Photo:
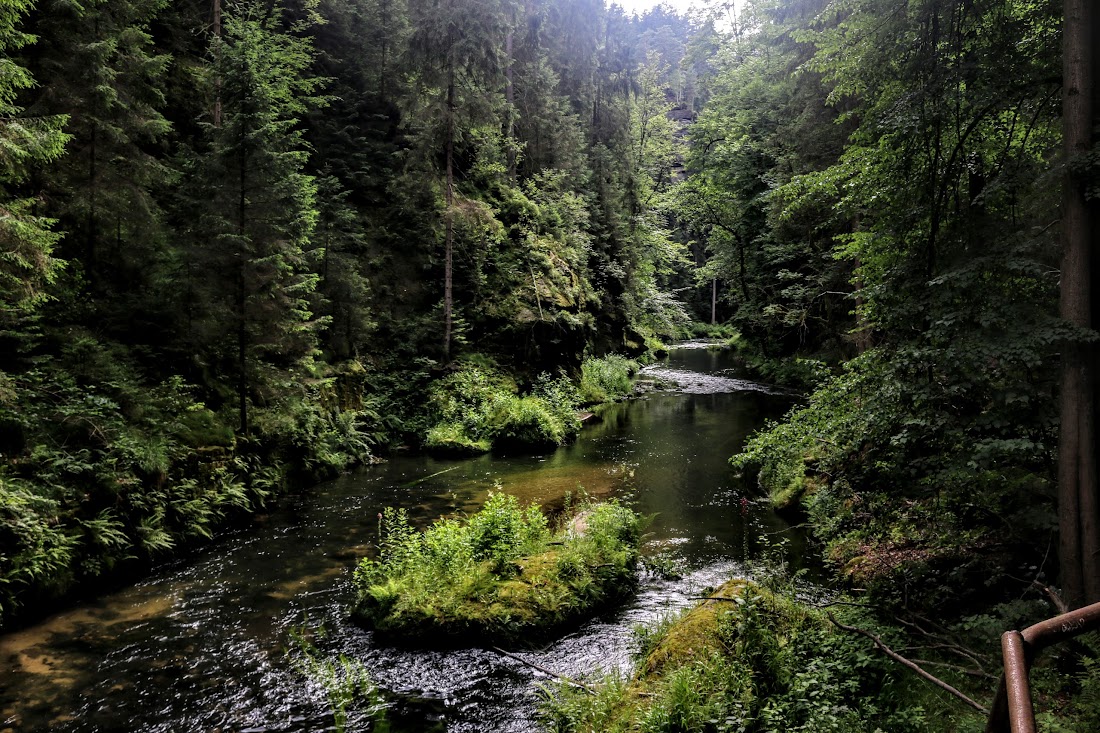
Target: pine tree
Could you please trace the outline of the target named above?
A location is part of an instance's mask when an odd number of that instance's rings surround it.
[[[60,235],[53,229],[54,220],[40,215],[38,199],[25,187],[32,168],[54,161],[62,155],[68,136],[63,132],[64,116],[27,117],[17,101],[19,94],[34,87],[35,81],[28,71],[14,59],[14,53],[34,42],[35,37],[19,29],[22,18],[33,6],[32,0],[13,0],[0,6],[0,327],[7,328],[12,318],[39,305],[48,295],[47,289],[63,264],[52,253]]]
[[[305,171],[308,155],[298,119],[323,99],[318,96],[321,80],[309,74],[313,49],[300,24],[285,29],[280,5],[248,1],[235,6],[223,16],[224,34],[212,40],[212,69],[221,102],[220,125],[212,120],[204,125],[208,138],[186,164],[188,205],[195,218],[186,235],[192,250],[190,266],[198,272],[193,282],[199,342],[217,333],[211,358],[219,361],[223,372],[235,374],[240,433],[249,433],[249,405],[256,399],[271,398],[273,388],[289,386],[287,375],[314,355],[317,325],[308,303],[318,281],[314,264],[321,254],[312,248],[311,238],[316,224],[316,183]]]
[[[38,114],[66,114],[72,141],[63,160],[45,178],[52,194],[52,210],[68,230],[63,245],[68,257],[80,260],[84,275],[95,295],[113,298],[144,283],[163,251],[161,213],[153,192],[169,177],[161,148],[171,127],[161,112],[166,103],[163,87],[169,56],[155,52],[149,26],[166,4],[166,0],[90,0],[80,3],[46,0],[37,16],[36,28],[44,40],[35,48],[34,68],[43,88],[29,109]]]
[[[450,354],[454,324],[453,274],[455,239],[455,202],[456,148],[470,128],[493,118],[501,105],[499,95],[503,90],[503,50],[509,13],[501,0],[442,0],[438,2],[415,0],[410,3],[410,62],[418,66],[419,93],[417,106],[428,125],[419,132],[424,151],[442,151],[444,180],[444,247],[443,350],[445,357]]]

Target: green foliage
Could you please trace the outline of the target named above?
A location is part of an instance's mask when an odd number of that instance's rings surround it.
[[[547,730],[559,732],[592,730],[665,732],[708,731],[902,731],[941,730],[948,710],[958,714],[952,704],[932,715],[922,710],[925,701],[911,678],[903,680],[887,659],[871,651],[867,640],[837,632],[820,612],[760,588],[734,580],[714,594],[737,602],[707,602],[675,620],[662,619],[657,630],[650,632],[637,670],[632,678],[606,677],[594,696],[561,686],[548,692],[542,710]]]
[[[526,448],[562,445],[574,437],[581,427],[574,411],[577,401],[576,390],[566,377],[550,378],[547,374],[540,375],[529,394],[520,397],[514,384],[492,365],[468,358],[455,372],[432,385],[429,406],[438,421],[426,433],[425,444],[431,449],[458,452],[484,452],[494,445],[510,448]]]
[[[15,54],[35,40],[34,36],[21,30],[21,20],[33,6],[32,0],[13,0],[0,9],[0,152],[0,197],[5,213],[0,219],[0,329],[7,329],[16,311],[35,308],[48,298],[47,287],[54,282],[63,263],[52,255],[59,236],[52,228],[56,220],[40,214],[34,196],[26,194],[19,189],[35,167],[55,160],[61,156],[69,137],[63,130],[65,116],[28,116],[17,102],[19,94],[34,87],[35,81],[26,68],[17,62]]]
[[[46,603],[79,585],[108,575],[121,564],[150,560],[189,542],[209,540],[220,527],[259,510],[284,488],[288,469],[314,477],[324,476],[371,459],[370,426],[377,418],[369,409],[341,411],[325,406],[330,383],[324,380],[259,413],[254,440],[237,442],[223,418],[194,398],[198,389],[175,376],[160,384],[146,385],[137,366],[117,344],[103,343],[74,330],[62,358],[9,378],[10,397],[0,397],[0,424],[17,440],[6,445],[0,471],[0,622],[12,618],[21,605]]]
[[[1053,460],[1052,424],[1019,407],[1041,401],[1041,388],[1027,385],[1006,359],[997,368],[970,372],[968,381],[929,378],[901,359],[886,362],[881,352],[871,351],[845,365],[845,372],[828,381],[800,407],[752,438],[732,461],[737,468],[757,467],[761,484],[779,504],[801,497],[810,515],[814,533],[825,543],[828,557],[861,582],[872,583],[890,597],[917,581],[930,596],[909,594],[910,602],[942,603],[943,593],[955,594],[968,586],[960,580],[975,572],[994,579],[1002,573],[998,552],[1040,551],[1055,523],[1050,510],[1037,511],[1035,500],[1049,494],[1049,483],[1043,468]],[[1008,379],[1018,379],[1019,397],[1006,400],[1003,387]],[[960,357],[952,368],[965,367]]]
[[[617,354],[611,354],[601,358],[588,357],[581,363],[581,375],[579,387],[581,404],[597,404],[619,400],[633,393],[633,376],[637,373],[639,366],[637,362]]]
[[[384,718],[385,703],[363,664],[340,654],[336,660],[322,657],[321,653],[303,633],[295,631],[291,635],[297,649],[287,651],[296,670],[311,684],[321,689],[333,711],[334,725],[336,733],[361,730],[366,726],[376,727]]]
[[[542,511],[534,505],[521,509],[515,497],[492,492],[482,510],[465,521],[442,518],[421,534],[410,526],[406,512],[389,508],[381,515],[380,557],[361,561],[353,575],[357,594],[353,617],[379,631],[409,641],[432,639],[462,643],[477,639],[515,642],[577,620],[631,588],[643,521],[637,514],[616,502],[579,504],[557,532],[552,532]]]

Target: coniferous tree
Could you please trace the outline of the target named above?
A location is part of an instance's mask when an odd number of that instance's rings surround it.
[[[286,375],[314,355],[317,325],[308,305],[318,279],[314,266],[319,255],[310,241],[316,224],[316,183],[305,171],[308,155],[298,121],[311,105],[319,103],[320,80],[309,74],[313,52],[300,27],[284,28],[280,6],[248,1],[223,15],[224,35],[213,40],[212,55],[221,98],[221,120],[206,123],[207,138],[187,164],[189,206],[194,215],[188,243],[200,273],[196,284],[202,341],[216,334],[210,358],[217,360],[220,372],[235,374],[240,433],[249,433],[249,405],[256,399],[271,400],[273,387],[288,385]]]
[[[453,280],[456,219],[456,146],[462,142],[472,127],[492,119],[500,104],[499,96],[504,90],[502,48],[509,16],[501,0],[444,0],[438,3],[416,0],[410,3],[410,62],[417,66],[418,91],[410,119],[420,116],[428,123],[419,133],[422,149],[431,159],[442,153],[444,205],[443,218],[444,240],[443,353],[450,355],[454,324]]]
[[[19,312],[33,309],[47,297],[47,290],[62,264],[52,253],[60,235],[54,229],[54,220],[41,215],[37,197],[25,188],[32,169],[55,160],[62,155],[68,137],[63,131],[65,116],[34,117],[25,115],[17,100],[20,93],[35,87],[35,81],[26,68],[15,61],[15,53],[34,41],[35,37],[19,29],[24,15],[33,5],[32,0],[15,0],[0,7],[0,206],[3,210],[0,214],[0,328],[10,328],[12,318]]]
[[[79,3],[46,0],[38,12],[36,30],[44,38],[34,49],[35,68],[42,88],[30,110],[40,114],[67,114],[66,130],[73,136],[65,157],[45,178],[52,192],[51,211],[63,221],[67,233],[63,243],[67,254],[81,263],[83,275],[99,298],[115,299],[130,289],[144,284],[162,255],[163,237],[160,209],[153,191],[168,179],[162,145],[170,128],[161,111],[165,104],[163,81],[169,58],[155,51],[149,26],[166,1],[101,0]]]

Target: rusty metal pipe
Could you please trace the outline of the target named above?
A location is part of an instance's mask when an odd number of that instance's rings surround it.
[[[1022,633],[1023,638],[1036,653],[1046,647],[1069,639],[1092,630],[1100,628],[1100,602],[1055,617],[1026,628]]]
[[[1036,655],[1048,646],[1065,641],[1084,633],[1100,628],[1100,602],[1057,616],[1026,628],[1023,632],[1009,631],[1002,636],[1002,650],[1005,672],[1000,681],[991,709],[991,713],[986,726],[986,733],[1035,733],[1036,726],[1030,691],[1029,668]]]
[[[1004,663],[1009,723],[1012,733],[1036,733],[1036,729],[1029,682],[1029,659],[1027,643],[1019,631],[1009,631],[1002,635],[1002,650]]]

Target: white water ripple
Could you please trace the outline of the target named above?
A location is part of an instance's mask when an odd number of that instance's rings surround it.
[[[655,365],[640,369],[640,375],[658,379],[672,384],[666,389],[669,391],[690,394],[709,394],[753,391],[768,394],[781,394],[781,391],[769,386],[747,380]]]

